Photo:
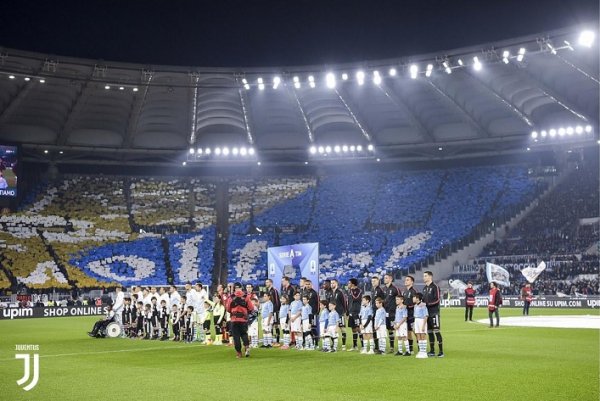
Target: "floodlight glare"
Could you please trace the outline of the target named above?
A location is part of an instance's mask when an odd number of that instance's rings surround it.
[[[390,76],[396,76],[397,72],[398,71],[394,68],[390,68],[389,73]]]
[[[410,75],[411,79],[415,79],[417,78],[418,70],[418,66],[415,64],[414,64],[410,66]]]
[[[589,30],[586,30],[580,33],[579,40],[578,39],[579,44],[588,48],[592,46],[595,38],[595,34],[594,32]]]
[[[362,146],[361,145],[357,145],[356,150],[359,152],[363,151],[362,150]]]
[[[341,77],[342,77],[342,80],[346,81],[348,79],[348,75],[347,73],[343,73]]]
[[[482,65],[479,60],[477,56],[476,55],[473,59],[474,62],[473,67],[475,71],[480,71],[482,69]]]
[[[535,139],[539,136],[538,135],[537,131],[533,131],[531,134],[531,136],[534,140]]]
[[[327,153],[331,153],[331,148],[330,146],[326,146],[325,148],[325,152]]]
[[[335,88],[336,84],[336,81],[335,76],[332,72],[328,72],[326,76],[326,86],[331,89]]]
[[[592,131],[592,126],[590,125],[586,125],[585,130],[586,133],[591,133]]]
[[[357,71],[356,76],[357,81],[359,85],[363,85],[364,83],[364,79],[365,75],[363,71],[361,70],[359,71]]]
[[[232,150],[232,154],[233,156],[237,156],[239,153],[239,149],[236,147],[235,146]]]
[[[570,126],[566,128],[566,131],[567,135],[572,136],[574,133],[574,128]]]
[[[44,82],[45,84],[45,79],[40,79],[39,82],[43,84]]]
[[[545,138],[547,136],[547,132],[544,130],[542,130],[540,134],[541,134],[541,137]]]
[[[245,147],[241,147],[240,150],[240,155],[242,156],[246,156],[247,152],[247,149]]]
[[[517,61],[521,62],[523,59],[526,52],[526,49],[522,47],[523,48],[520,48],[518,52]]]
[[[248,82],[246,78],[243,78],[242,81],[243,84],[248,84]]]
[[[182,163],[183,166],[186,166],[187,164],[186,160],[185,162],[184,160]]]
[[[137,86],[136,88],[135,86],[133,89],[133,92],[137,92],[138,90]]]
[[[255,149],[253,148],[249,148],[248,150],[248,154],[251,156],[255,154]]]
[[[463,66],[464,65],[464,61],[463,63],[462,59],[458,59],[458,61],[457,61],[460,66]]]
[[[356,150],[355,146],[353,145],[350,146],[350,151],[353,152]]]
[[[119,90],[123,91],[121,90],[124,90],[124,87],[122,86],[120,86],[119,89]]]
[[[31,78],[29,77],[25,77],[24,80],[26,81],[30,81]]]
[[[565,129],[561,127],[561,128],[558,129],[558,135],[560,136],[564,136],[565,134]]]
[[[257,83],[261,84],[264,83],[263,79],[264,78],[260,77],[257,79]]]
[[[224,156],[228,156],[230,152],[228,147],[224,147],[222,151],[222,152]]]
[[[202,148],[198,148],[197,151],[197,152],[200,156],[201,154],[202,156],[203,150]]]
[[[215,155],[217,155],[217,156],[221,154],[221,148],[217,147],[216,149],[215,147]]]
[[[374,71],[373,76],[373,81],[375,85],[380,85],[382,81],[382,80],[381,76],[380,76],[378,71]]]
[[[576,133],[580,135],[581,134],[583,133],[583,127],[581,126],[576,126],[575,131]]]
[[[317,153],[317,148],[315,146],[311,146],[309,152],[310,150],[310,153],[314,155],[315,154]]]
[[[348,152],[349,149],[347,145],[343,145],[342,147],[342,151],[344,152]]]
[[[555,137],[556,135],[556,129],[550,129],[549,132],[550,137]]]
[[[373,151],[374,150],[374,146],[371,144],[369,144],[367,148],[369,151]]]
[[[334,152],[336,153],[340,153],[341,151],[341,147],[339,145],[335,145],[334,148]]]
[[[273,89],[277,89],[279,85],[281,82],[281,78],[279,76],[275,76],[273,79]]]
[[[9,79],[15,79],[15,76],[13,75],[9,75]]]
[[[205,150],[205,154],[208,155],[212,154],[211,153],[211,149],[210,148],[206,148]]]
[[[195,149],[194,148],[190,148],[189,151],[190,154],[194,154],[195,153]]]
[[[426,73],[426,77],[430,77],[432,73],[433,67],[432,63],[427,65]]]
[[[325,150],[323,146],[319,146],[318,148],[318,152],[319,154],[323,154],[325,151]]]
[[[107,90],[111,89],[110,88],[110,86],[109,85],[105,85],[104,89],[105,88]]]
[[[244,87],[247,91],[248,90],[250,89],[250,85],[249,84],[245,84]]]

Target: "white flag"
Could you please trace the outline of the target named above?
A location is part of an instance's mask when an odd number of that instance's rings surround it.
[[[507,287],[510,286],[509,272],[501,266],[486,262],[486,272],[488,281],[492,283],[492,281],[501,286]]]
[[[542,261],[536,268],[530,267],[524,268],[521,272],[526,279],[529,283],[533,283],[537,278],[546,268],[546,264]]]

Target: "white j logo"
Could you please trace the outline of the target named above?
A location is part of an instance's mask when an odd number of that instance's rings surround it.
[[[24,374],[21,379],[17,380],[17,384],[20,386],[24,384],[29,380],[30,376],[30,354],[16,354],[15,357],[17,359],[24,359]],[[32,354],[33,360],[33,377],[31,382],[26,386],[22,388],[26,391],[28,391],[32,389],[36,386],[39,379],[39,354]]]

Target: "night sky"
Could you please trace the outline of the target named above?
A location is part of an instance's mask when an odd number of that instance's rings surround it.
[[[241,67],[246,66],[274,66],[339,63],[406,56],[439,51],[542,32],[575,25],[598,28],[599,0],[474,0],[470,1],[450,0],[291,1],[229,0],[196,1],[106,0],[53,1],[3,0],[0,4],[0,46],[59,55],[150,64]]]

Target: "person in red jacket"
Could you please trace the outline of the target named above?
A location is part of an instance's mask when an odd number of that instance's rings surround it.
[[[523,311],[523,315],[529,316],[529,311],[530,305],[533,299],[533,291],[531,287],[530,283],[526,283],[525,287],[522,288],[521,293],[521,298],[524,302]]]
[[[231,329],[237,358],[242,358],[241,348],[242,342],[245,349],[245,356],[250,357],[249,347],[248,330],[248,315],[254,311],[254,306],[251,300],[251,294],[245,295],[240,284],[236,283],[233,296],[229,299],[226,306],[231,318]]]
[[[472,281],[467,281],[467,287],[465,290],[465,303],[466,307],[465,312],[465,323],[467,320],[472,321],[473,309],[476,303],[476,299],[475,297],[476,291],[473,287]]]
[[[497,285],[494,281],[490,283],[490,288],[488,306],[490,324],[490,328],[494,327],[493,320],[493,316],[495,313],[496,321],[496,327],[499,327],[499,308],[502,304],[502,297],[500,291],[497,287]]]

